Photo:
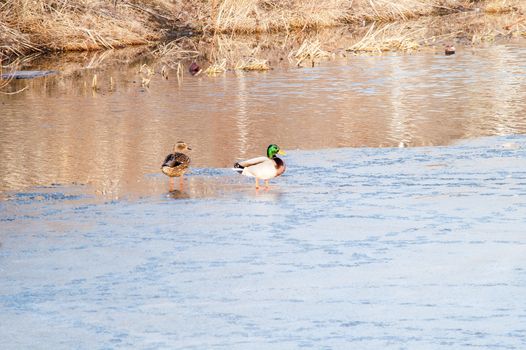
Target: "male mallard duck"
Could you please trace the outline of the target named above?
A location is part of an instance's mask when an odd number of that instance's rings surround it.
[[[281,151],[278,145],[272,144],[267,147],[267,157],[258,157],[243,161],[234,164],[234,170],[243,175],[251,177],[255,177],[257,190],[259,187],[259,179],[265,180],[265,185],[268,189],[268,180],[283,174],[286,168],[285,164],[282,159],[278,158],[276,154],[285,155],[285,152]]]
[[[184,142],[180,141],[175,144],[173,149],[173,153],[167,155],[161,167],[162,172],[166,175],[170,177],[170,183],[171,185],[174,177],[180,177],[180,187],[182,187],[183,181],[183,176],[189,166],[190,162],[190,158],[185,154],[181,152],[192,149]]]

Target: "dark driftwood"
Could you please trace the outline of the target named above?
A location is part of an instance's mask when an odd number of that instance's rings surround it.
[[[1,75],[1,79],[29,79],[41,77],[51,75],[57,74],[58,72],[59,71],[54,71],[48,70],[50,71],[16,71],[8,73],[5,73]]]

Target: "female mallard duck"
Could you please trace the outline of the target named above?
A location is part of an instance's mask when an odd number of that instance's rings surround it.
[[[170,177],[170,183],[172,186],[173,177],[180,177],[180,188],[183,184],[183,175],[187,170],[189,166],[190,162],[190,158],[185,154],[181,152],[183,152],[191,149],[184,141],[180,141],[175,144],[173,149],[173,153],[167,155],[161,167],[162,172],[166,175]]]
[[[235,163],[234,166],[234,170],[243,175],[251,177],[255,177],[256,189],[259,189],[259,179],[265,180],[265,185],[268,190],[268,179],[274,178],[283,174],[286,168],[285,163],[275,155],[278,154],[285,155],[285,152],[281,151],[278,145],[272,144],[267,147],[267,157],[259,157]]]

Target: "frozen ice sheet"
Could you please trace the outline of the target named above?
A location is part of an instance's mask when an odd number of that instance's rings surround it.
[[[81,193],[85,190],[56,187],[15,194],[0,203],[0,337],[4,349],[294,349],[301,348],[324,349],[526,349],[526,136],[477,139],[449,147],[400,149],[342,149],[290,152],[286,159],[288,169],[284,176],[273,181],[271,190],[254,193],[252,181],[235,178],[226,171],[211,171],[215,177],[224,177],[223,189],[212,196],[153,196],[134,200],[102,201]],[[195,176],[206,182],[206,170],[197,170]]]

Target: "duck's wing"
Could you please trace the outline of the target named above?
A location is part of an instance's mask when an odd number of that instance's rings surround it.
[[[263,157],[258,157],[254,158],[239,162],[234,165],[235,168],[239,168],[242,169],[248,167],[254,166],[258,164],[262,163],[270,159],[267,157],[261,156]]]
[[[262,162],[244,168],[242,173],[243,175],[256,177],[260,179],[269,179],[277,176],[277,169],[275,161],[266,157],[263,158],[267,158]]]
[[[171,167],[176,167],[182,165],[186,165],[187,167],[190,163],[190,158],[186,155],[185,154],[176,152],[168,155],[162,165],[162,167],[166,166]]]

